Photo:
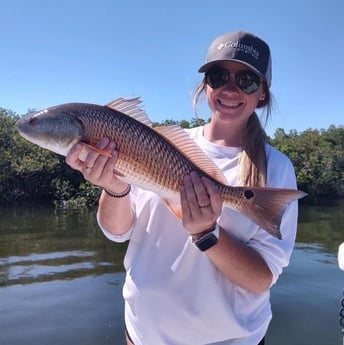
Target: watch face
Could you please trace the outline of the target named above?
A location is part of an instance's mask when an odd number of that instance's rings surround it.
[[[218,242],[218,238],[212,232],[207,234],[206,235],[194,242],[194,243],[201,251],[205,251],[209,249],[214,246]]]

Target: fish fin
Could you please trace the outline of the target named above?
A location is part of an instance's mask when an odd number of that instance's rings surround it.
[[[178,203],[174,201],[166,199],[164,199],[164,202],[166,206],[173,215],[175,215],[176,218],[181,220],[182,218],[182,209],[180,203]]]
[[[113,173],[115,177],[119,178],[123,181],[129,183],[131,183],[125,180],[125,175],[124,177],[123,173],[120,172],[116,169],[114,169]]]
[[[197,144],[192,140],[188,134],[184,129],[177,125],[173,125],[169,126],[161,126],[155,127],[152,129],[165,138],[172,145],[186,156],[191,162],[209,175],[217,181],[222,184],[228,185],[228,183],[221,170],[211,161]]]
[[[147,126],[152,127],[152,124],[147,115],[138,105],[142,102],[140,98],[136,97],[137,98],[127,98],[129,99],[122,98],[118,98],[106,104],[105,105],[105,106],[117,111],[121,112],[126,115],[131,117],[138,121],[139,121]]]
[[[94,151],[104,156],[111,158],[113,156],[110,153],[104,150],[98,148],[92,145],[83,143],[87,146],[87,147],[93,151]]]
[[[267,188],[259,187],[230,187],[236,189],[240,194],[241,192],[245,201],[235,208],[241,213],[250,219],[259,226],[278,239],[282,239],[282,235],[280,229],[281,220],[285,210],[289,203],[298,199],[305,197],[308,194],[296,189]]]

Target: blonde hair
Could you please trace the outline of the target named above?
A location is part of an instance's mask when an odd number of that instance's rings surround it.
[[[244,186],[259,186],[263,187],[266,185],[267,171],[267,162],[265,149],[265,145],[267,141],[267,136],[256,112],[253,112],[249,119],[245,130],[242,137],[242,153],[239,164],[240,164],[239,181]],[[265,125],[270,116],[272,108],[272,96],[265,82],[264,83],[265,99],[257,103],[257,108],[265,108]],[[205,95],[206,85],[205,79],[203,80],[195,91],[193,98],[193,104],[196,116],[197,116],[197,105],[202,95]]]

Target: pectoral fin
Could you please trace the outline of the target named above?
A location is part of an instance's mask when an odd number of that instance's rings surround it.
[[[86,144],[87,147],[93,151],[99,153],[101,155],[105,156],[109,158],[113,157],[112,156],[110,153],[104,150],[98,148],[89,144]]]
[[[165,204],[169,210],[176,218],[181,220],[183,215],[182,211],[181,204],[176,202],[172,200],[170,200],[164,199]]]

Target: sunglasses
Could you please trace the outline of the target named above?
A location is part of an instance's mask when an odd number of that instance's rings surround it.
[[[211,88],[216,89],[222,87],[226,85],[230,79],[230,74],[234,72],[235,78],[235,82],[236,86],[246,94],[251,94],[257,91],[261,82],[262,82],[259,76],[255,73],[249,70],[239,71],[230,71],[226,69],[218,67],[214,67],[210,69],[205,73],[205,81]]]

